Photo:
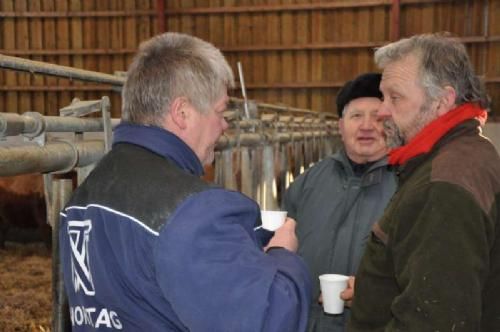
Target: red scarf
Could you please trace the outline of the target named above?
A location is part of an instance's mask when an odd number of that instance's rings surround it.
[[[392,149],[389,153],[389,164],[394,165],[400,165],[404,164],[410,159],[422,154],[428,153],[438,140],[446,134],[450,130],[466,120],[477,118],[484,118],[488,115],[485,110],[481,109],[477,104],[467,103],[449,111],[431,122],[425,127],[407,144],[398,148]]]

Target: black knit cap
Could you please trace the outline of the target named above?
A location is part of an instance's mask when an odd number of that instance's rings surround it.
[[[382,99],[382,94],[379,89],[381,78],[381,73],[367,73],[359,76],[353,80],[347,82],[342,88],[339,92],[336,99],[337,110],[339,118],[341,118],[344,107],[351,101],[358,98],[365,97],[374,97]]]

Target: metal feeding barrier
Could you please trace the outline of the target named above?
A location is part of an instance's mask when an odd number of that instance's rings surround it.
[[[71,195],[75,185],[82,182],[102,156],[111,148],[112,130],[119,123],[120,119],[110,119],[110,99],[105,96],[98,100],[83,101],[76,99],[69,105],[59,110],[59,116],[45,116],[36,112],[16,113],[0,113],[0,177],[32,173],[42,173],[44,180],[45,199],[47,204],[47,219],[53,230],[53,331],[66,331],[69,326],[69,319],[62,281],[62,271],[59,264],[58,221],[59,212]],[[292,180],[311,165],[335,151],[340,141],[336,126],[336,117],[331,113],[322,113],[296,108],[255,102],[244,99],[230,98],[230,103],[225,115],[230,127],[217,142],[215,161],[208,173],[214,173],[210,180],[229,189],[238,190],[255,199],[263,209],[276,209],[280,204],[279,200]],[[0,67],[20,71],[112,85],[117,92],[125,82],[124,77],[13,57],[0,54]],[[11,137],[22,138],[27,144],[15,145],[1,144]],[[76,173],[76,184],[69,175]]]

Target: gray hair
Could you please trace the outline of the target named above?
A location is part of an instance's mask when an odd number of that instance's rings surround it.
[[[234,87],[234,77],[231,68],[222,54],[215,46],[196,37],[178,33],[164,33],[142,43],[127,73],[127,78],[122,91],[122,120],[135,123],[160,126],[164,117],[168,112],[171,104],[176,97],[185,97],[199,112],[204,113],[226,92],[228,87]]]
[[[428,98],[434,100],[442,94],[444,86],[450,86],[454,88],[457,95],[455,104],[460,105],[469,102],[477,103],[483,108],[488,108],[489,101],[483,83],[475,74],[466,50],[464,46],[458,39],[449,37],[449,34],[443,33],[436,34],[426,34],[418,35],[400,40],[377,49],[375,53],[375,62],[380,68],[384,68],[388,64],[397,61],[410,54],[414,54],[418,58],[420,65],[420,74],[421,84],[425,91]]]

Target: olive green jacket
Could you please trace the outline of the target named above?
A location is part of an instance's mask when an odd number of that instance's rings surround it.
[[[399,187],[380,221],[375,224],[357,275],[349,331],[500,331],[500,159],[493,145],[481,135],[477,120],[470,120],[454,128],[433,147],[430,153],[410,159],[399,171]]]

